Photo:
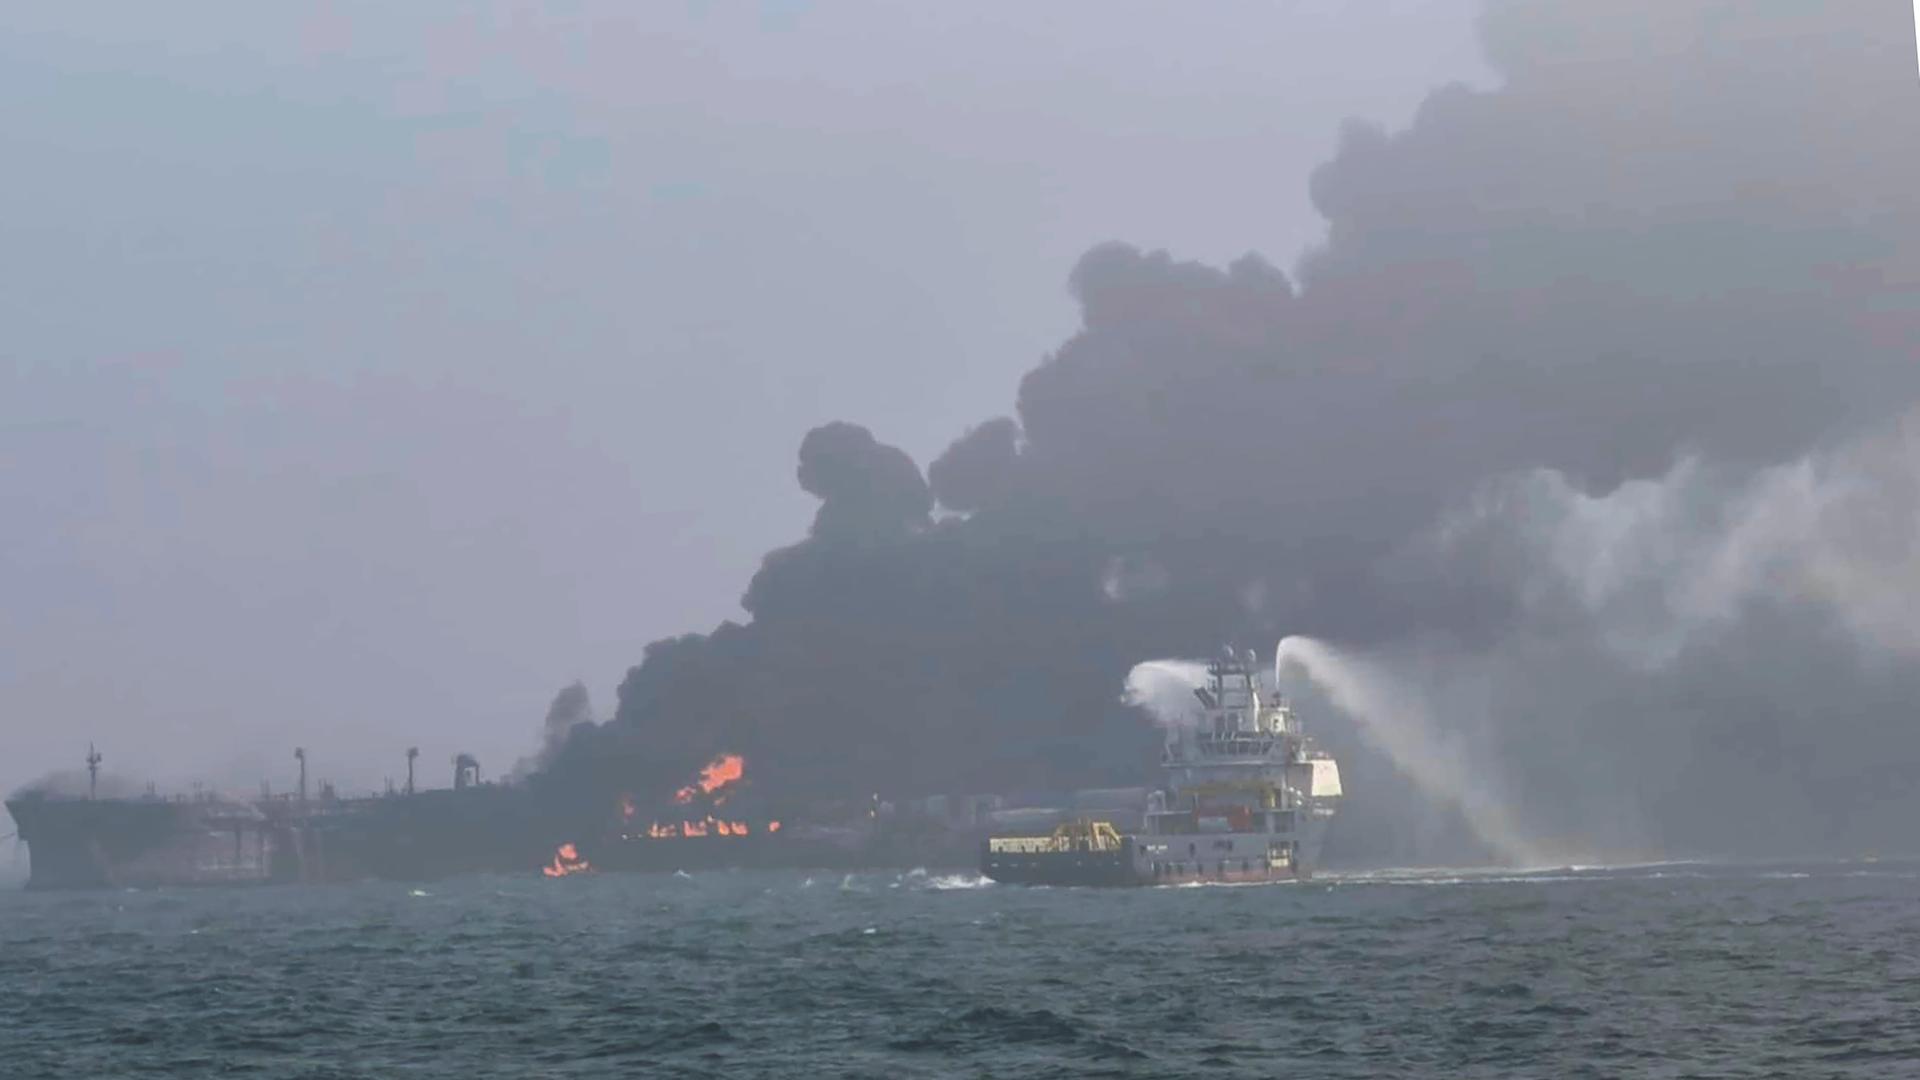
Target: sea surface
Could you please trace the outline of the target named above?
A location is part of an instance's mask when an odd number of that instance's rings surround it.
[[[1016,888],[943,873],[620,875],[477,877],[434,884],[0,895],[0,1076],[8,1077],[774,1077],[1920,1077],[1920,863],[1743,866],[1691,864],[1539,872],[1391,871],[1280,885],[1117,890]]]

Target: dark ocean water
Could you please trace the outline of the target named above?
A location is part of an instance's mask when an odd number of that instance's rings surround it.
[[[428,885],[0,896],[0,1077],[63,1077],[1085,1076],[1308,1077],[1920,1076],[1920,863],[1812,866],[1670,866],[1525,874],[1416,872],[1363,875],[1292,885],[1121,890],[1019,889],[930,874],[713,873],[708,875],[478,878]]]

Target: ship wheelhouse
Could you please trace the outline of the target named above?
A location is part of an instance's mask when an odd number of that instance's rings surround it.
[[[1312,813],[1314,766],[1290,703],[1280,696],[1264,697],[1253,655],[1228,652],[1208,665],[1206,685],[1193,690],[1198,704],[1190,723],[1169,730],[1164,759],[1168,787],[1151,796],[1137,855],[1156,876],[1182,876],[1207,869],[1290,871],[1299,861],[1298,839],[1304,814]]]

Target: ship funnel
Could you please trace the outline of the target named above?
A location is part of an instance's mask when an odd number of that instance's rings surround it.
[[[455,771],[454,786],[456,790],[463,790],[470,786],[478,786],[480,782],[480,769],[478,761],[472,754],[463,752],[455,755],[453,762]]]

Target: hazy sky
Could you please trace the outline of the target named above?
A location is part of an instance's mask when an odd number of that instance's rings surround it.
[[[164,782],[289,783],[291,745],[305,743],[319,775],[370,787],[420,744],[435,783],[454,750],[473,749],[493,773],[533,746],[547,699],[567,680],[585,679],[601,712],[647,641],[739,616],[736,599],[764,551],[802,536],[815,506],[792,479],[798,440],[814,424],[850,418],[926,462],[971,423],[1009,409],[1018,378],[1075,325],[1064,275],[1087,246],[1114,238],[1220,264],[1252,248],[1285,266],[1320,235],[1306,183],[1349,115],[1400,126],[1427,90],[1451,80],[1483,81],[1467,3],[1301,0],[1192,6],[1099,2],[985,5],[579,2],[541,5],[371,4],[26,5],[0,29],[0,251],[0,790],[77,761],[92,738],[113,770]]]

